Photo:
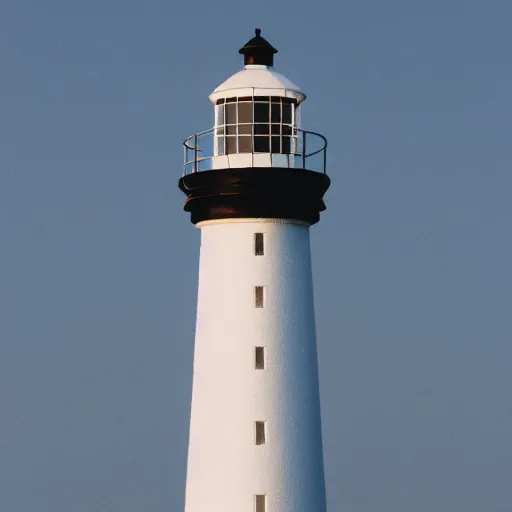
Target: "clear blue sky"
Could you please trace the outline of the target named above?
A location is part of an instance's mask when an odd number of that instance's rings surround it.
[[[331,512],[510,512],[512,505],[512,337],[511,66],[510,62],[512,4],[507,0],[270,1],[246,2],[91,0],[87,2],[3,0],[0,5],[0,510],[11,512],[169,512],[183,508],[192,364],[199,236],[182,209],[183,196],[176,186],[181,170],[183,138],[212,124],[212,109],[207,98],[212,89],[242,66],[237,51],[258,27],[279,51],[275,65],[309,95],[303,111],[304,128],[324,133],[330,139],[329,170],[333,183],[327,197],[328,210],[312,232],[327,493]]]

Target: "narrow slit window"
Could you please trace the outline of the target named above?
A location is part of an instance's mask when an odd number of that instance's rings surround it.
[[[267,504],[266,495],[256,495],[255,498],[255,512],[267,512]]]
[[[265,296],[265,287],[263,286],[255,286],[254,288],[254,292],[255,308],[264,308]]]
[[[255,369],[260,370],[265,369],[265,347],[258,346],[260,347],[255,347]]]
[[[262,233],[255,233],[254,239],[255,249],[255,255],[260,256],[260,255],[264,255],[264,234]]]
[[[262,445],[266,443],[266,422],[262,421],[256,421],[255,424],[255,444],[258,445]]]

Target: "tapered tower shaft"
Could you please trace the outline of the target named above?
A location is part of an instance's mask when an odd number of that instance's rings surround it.
[[[192,408],[185,512],[202,512],[206,510],[253,511],[258,496],[266,496],[268,511],[325,511],[317,363],[310,250],[309,227],[305,223],[273,219],[242,219],[225,221],[212,221],[201,224],[201,247]]]

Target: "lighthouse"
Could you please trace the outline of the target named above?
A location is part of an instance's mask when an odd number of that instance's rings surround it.
[[[255,36],[240,49],[245,67],[216,88],[209,97],[214,107],[214,128],[189,136],[184,143],[185,163],[179,187],[186,195],[184,208],[201,234],[197,314],[185,507],[185,512],[325,512],[326,508],[309,227],[319,222],[320,214],[325,208],[323,197],[330,184],[326,171],[326,138],[301,127],[300,115],[306,96],[294,83],[274,70],[274,57],[277,51],[257,30]]]

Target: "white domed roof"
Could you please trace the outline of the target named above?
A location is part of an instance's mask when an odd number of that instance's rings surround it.
[[[244,69],[229,78],[215,89],[209,98],[214,104],[218,99],[247,96],[276,96],[292,98],[296,99],[298,103],[304,101],[306,97],[295,84],[283,75],[275,72],[273,68],[262,65],[247,65]]]

